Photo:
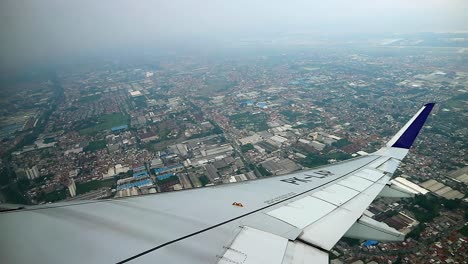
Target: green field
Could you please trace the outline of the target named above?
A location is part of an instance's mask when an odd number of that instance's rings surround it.
[[[236,128],[241,129],[245,129],[253,131],[263,131],[268,129],[269,128],[267,124],[268,118],[268,117],[265,113],[259,112],[261,113],[252,114],[248,112],[244,112],[246,113],[234,114],[236,115],[231,115],[230,118]]]
[[[342,148],[351,144],[353,143],[346,139],[341,139],[337,141],[333,143],[332,142],[332,146],[336,147],[337,148]]]
[[[121,113],[114,113],[112,114],[108,114],[100,116],[97,124],[91,124],[87,127],[80,130],[79,133],[83,135],[93,135],[103,130],[110,129],[115,126],[124,125],[128,125],[128,120],[129,122],[128,116]]]
[[[84,151],[95,151],[101,149],[106,148],[106,144],[107,144],[106,140],[99,140],[95,141],[91,141],[88,145],[88,146],[84,148]]]
[[[37,199],[42,201],[49,202],[55,202],[66,199],[67,197],[68,190],[67,189],[64,189],[60,190],[55,190],[49,193],[43,193],[39,195],[38,195]]]
[[[99,100],[102,96],[99,94],[97,95],[93,95],[81,97],[79,100],[80,103],[86,103],[95,102]]]
[[[0,191],[0,198],[4,201],[9,203],[18,204],[26,204],[28,203],[27,199],[23,196],[19,190],[10,185],[10,186],[3,188]]]
[[[209,79],[205,81],[206,87],[207,85],[207,90],[213,92],[219,92],[226,91],[233,87],[237,85],[237,84],[238,83],[229,81],[222,79]]]
[[[200,176],[199,179],[202,185],[203,186],[204,186],[210,182],[209,178],[207,176],[203,175],[204,176]]]
[[[468,225],[465,225],[461,230],[460,228],[460,233],[464,235],[466,237],[468,237]]]
[[[241,146],[241,151],[244,153],[250,151],[248,150],[253,150],[254,148],[255,147],[251,144],[249,143]]]
[[[466,107],[468,99],[468,94],[460,94],[458,95],[453,97],[443,103],[443,107],[455,108],[459,108],[464,109],[462,108]]]
[[[352,156],[346,153],[342,152],[336,152],[332,153],[329,153],[324,155],[313,153],[309,153],[306,158],[299,160],[299,163],[303,166],[311,168],[328,164],[328,160],[333,159],[337,160],[338,161],[344,160],[352,158]]]
[[[83,183],[77,183],[76,186],[76,193],[79,194],[83,194],[100,188],[107,187],[112,187],[116,186],[116,179],[112,178],[111,179],[103,180],[95,180]]]
[[[283,115],[284,115],[289,122],[296,122],[298,118],[299,117],[303,115],[301,113],[289,110],[283,110],[279,112]]]

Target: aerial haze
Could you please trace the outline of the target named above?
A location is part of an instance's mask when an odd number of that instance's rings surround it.
[[[4,0],[0,2],[0,259],[10,263],[90,263],[160,262],[165,263],[405,263],[465,263],[468,258],[468,110],[468,0],[290,0],[151,0]]]
[[[468,2],[461,0],[374,1],[370,0],[348,1],[307,1],[303,0],[285,1],[271,1],[267,0],[255,1],[218,1],[214,0],[200,1],[177,0],[173,1],[55,1],[51,0],[39,1],[8,1],[0,3],[0,34],[2,41],[0,48],[1,68],[13,68],[19,65],[26,65],[34,63],[45,64],[49,61],[61,60],[110,54],[139,54],[145,52],[153,52],[159,48],[175,47],[215,43],[226,41],[236,41],[247,37],[280,36],[300,32],[312,35],[324,36],[331,35],[387,34],[437,31],[441,32],[468,31]]]

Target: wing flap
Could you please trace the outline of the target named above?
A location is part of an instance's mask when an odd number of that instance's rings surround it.
[[[281,264],[288,244],[288,240],[282,237],[250,227],[244,226],[231,245],[226,248],[226,252],[220,258],[218,263],[223,264],[242,263],[247,264],[262,263]]]
[[[218,264],[230,264],[234,263],[251,264],[261,263],[278,264],[293,264],[320,263],[324,264],[328,262],[328,253],[298,241],[289,241],[282,237],[250,227],[244,226],[231,245],[226,247],[226,251],[219,259]]]
[[[248,226],[256,229],[274,234],[285,238],[291,240],[295,240],[301,234],[302,230],[294,226],[279,219],[264,213],[256,214],[241,220],[239,224],[241,226]]]
[[[305,228],[299,239],[307,242],[325,250],[331,250],[333,247],[361,215],[361,213],[357,211],[353,211],[345,209],[340,207],[335,210],[325,217]],[[344,221],[344,219],[349,219],[349,221]]]
[[[298,241],[289,241],[285,256],[284,256],[282,264],[301,264],[316,263],[320,264],[321,263],[325,264],[328,263],[328,253],[300,242]]]
[[[378,167],[377,168],[377,169],[385,172],[391,173],[393,174],[396,170],[400,164],[400,161],[396,160],[398,159],[391,158],[384,163]]]
[[[369,239],[381,241],[403,241],[405,237],[404,234],[389,226],[384,223],[379,222],[367,216],[363,215],[359,219],[358,221],[354,223],[352,227],[346,232],[345,236],[348,237],[358,239]]]
[[[303,228],[319,219],[335,209],[337,207],[332,204],[316,198],[309,196],[305,196],[305,197],[280,207],[269,212],[267,214],[299,228]]]
[[[317,221],[304,228],[304,232],[298,237],[300,239],[325,250],[330,250],[348,230],[361,216],[370,203],[374,200],[389,179],[389,177],[385,176],[351,199]]]

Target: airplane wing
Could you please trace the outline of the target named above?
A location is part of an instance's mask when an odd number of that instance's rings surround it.
[[[371,154],[331,165],[287,175],[232,184],[121,199],[50,204],[0,213],[0,255],[3,263],[227,263],[328,263],[328,253],[342,236],[394,241],[403,240],[405,235],[362,214],[379,193],[397,197],[411,194],[388,184],[391,176],[407,153],[435,104],[431,103],[425,105],[383,148]]]

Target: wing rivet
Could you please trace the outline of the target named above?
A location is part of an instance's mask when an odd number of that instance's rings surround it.
[[[239,207],[244,207],[242,203],[236,202],[235,202],[231,205]]]

